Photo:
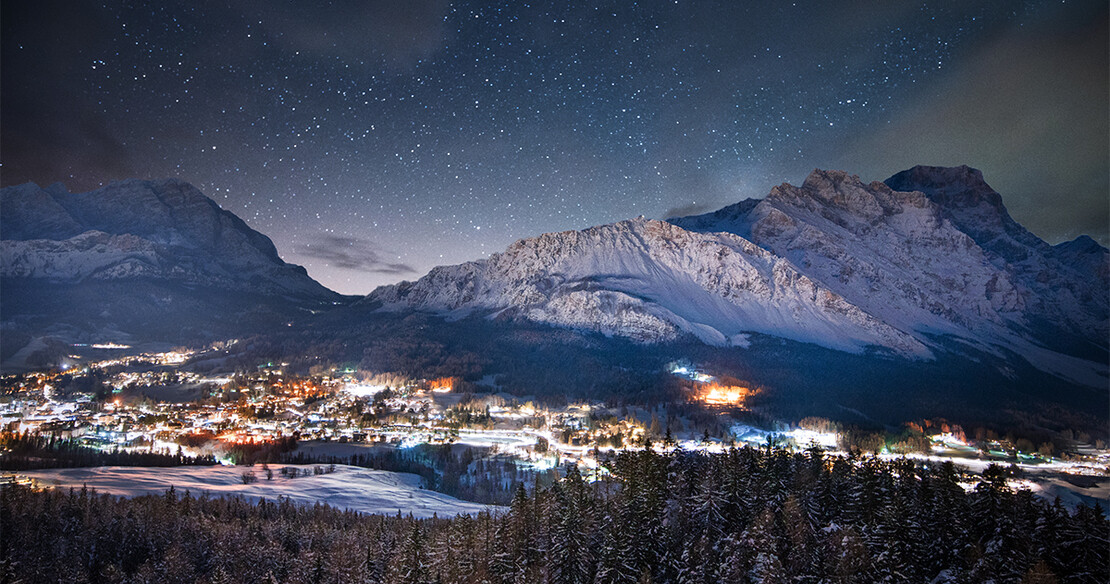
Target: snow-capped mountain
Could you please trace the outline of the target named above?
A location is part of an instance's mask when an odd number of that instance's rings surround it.
[[[60,283],[94,280],[108,281],[138,278],[307,299],[330,299],[336,295],[310,278],[302,267],[284,263],[269,238],[253,229],[187,183],[172,179],[156,181],[126,180],[87,193],[69,194],[60,184],[43,189],[31,183],[0,190],[0,276],[6,278],[39,279]]]
[[[1016,284],[1024,309],[1013,324],[1020,330],[1031,329],[1039,336],[1076,335],[1105,348],[1110,332],[1108,281],[1110,281],[1110,252],[1086,235],[1053,247],[1034,235],[1012,219],[1002,203],[1001,196],[986,183],[978,170],[965,167],[948,168],[919,166],[895,175],[885,182],[891,188],[903,191],[911,190],[923,192],[939,209],[939,214],[973,239],[996,270]]]
[[[858,354],[875,348],[907,358],[926,359],[952,347],[951,338],[1001,357],[1016,353],[1043,370],[1094,386],[1105,382],[1105,364],[1088,361],[1106,353],[1108,251],[1088,238],[1052,247],[1010,220],[998,196],[974,169],[917,167],[883,182],[864,184],[856,177],[840,171],[814,171],[801,186],[779,185],[765,199],[744,201],[713,213],[661,222],[641,219],[522,240],[488,259],[434,269],[422,279],[377,289],[363,303],[381,303],[384,310],[422,309],[455,316],[477,312],[500,318],[517,318],[659,343],[688,333],[712,345],[745,345],[747,333],[761,333]]]
[[[176,180],[147,181],[127,180],[88,193],[70,194],[59,184],[43,189],[32,183],[0,190],[0,359],[6,367],[21,367],[32,362],[45,365],[65,356],[66,352],[50,351],[49,356],[34,347],[110,341],[129,343],[156,342],[178,344],[255,334],[289,323],[309,310],[327,307],[342,297],[311,279],[304,268],[282,262],[270,239],[251,228],[190,185]]]
[[[712,345],[745,345],[746,333],[760,332],[860,353],[867,346],[885,347],[904,355],[923,356],[929,352],[920,342],[866,314],[825,287],[809,279],[788,262],[735,235],[693,233],[665,222],[640,219],[582,230],[548,234],[516,242],[504,252],[484,260],[435,269],[420,281],[379,288],[367,300],[382,302],[393,308],[414,307],[457,313],[481,309],[535,321],[629,337],[648,342],[672,339],[687,332]]]
[[[837,171],[814,171],[800,187],[784,184],[774,188],[765,200],[747,201],[709,214],[672,220],[676,224],[699,232],[732,232],[790,261],[806,274],[878,319],[929,344],[931,335],[946,335],[991,351],[1005,349],[1017,353],[1039,368],[1094,385],[1105,383],[1105,364],[1089,363],[1067,355],[1105,355],[1108,323],[1108,251],[1089,239],[1052,247],[1017,224],[1006,211],[998,194],[985,183],[980,172],[965,166],[951,168],[919,166],[895,175],[883,183],[863,184],[857,176]]]

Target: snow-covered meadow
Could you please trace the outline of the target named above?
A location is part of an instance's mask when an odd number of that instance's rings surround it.
[[[132,497],[149,494],[162,494],[172,486],[179,493],[189,492],[195,496],[241,496],[250,500],[288,498],[297,503],[312,504],[318,502],[365,513],[413,515],[418,518],[454,516],[458,514],[475,514],[483,510],[499,508],[465,501],[422,488],[420,476],[411,474],[390,472],[337,464],[333,473],[313,474],[313,465],[270,465],[274,477],[268,480],[260,464],[253,467],[216,465],[212,466],[154,467],[97,467],[20,471],[18,475],[32,478],[39,487],[80,488],[86,486],[99,492]],[[280,471],[282,467],[298,468],[299,477],[287,479]],[[256,478],[255,482],[244,483],[243,474],[252,470]]]

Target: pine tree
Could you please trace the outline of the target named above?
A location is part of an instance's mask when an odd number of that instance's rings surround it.
[[[754,550],[751,568],[747,571],[750,582],[762,584],[784,584],[787,580],[787,575],[780,559],[780,551],[777,544],[780,540],[774,532],[774,526],[775,518],[774,513],[769,506],[761,512],[745,532],[742,537],[746,544]]]
[[[722,560],[715,579],[722,584],[746,584],[748,580],[748,572],[753,562],[753,550],[746,545],[738,538],[728,537],[722,543]]]
[[[1034,527],[1034,542],[1033,555],[1041,559],[1053,573],[1061,573],[1063,566],[1063,539],[1068,521],[1068,512],[1063,506],[1060,498],[1056,497],[1052,505],[1042,507]]]
[[[723,478],[725,529],[725,533],[737,533],[750,522],[754,514],[755,497],[752,496],[750,453],[750,449],[739,450],[734,447],[727,452],[727,461]]]
[[[167,551],[157,566],[157,570],[163,583],[168,584],[194,584],[196,577],[194,568],[180,545],[174,544]]]
[[[599,584],[637,584],[641,571],[632,548],[632,535],[629,531],[629,523],[625,520],[631,516],[627,505],[621,504],[614,515],[611,511],[604,516],[602,529],[603,541],[598,556],[598,566],[595,582]]]
[[[991,465],[984,473],[984,480],[977,485],[971,502],[972,518],[976,527],[973,536],[981,554],[970,568],[969,576],[974,580],[1017,581],[1025,573],[1031,562],[1021,536],[1013,523],[1013,496],[1001,471],[991,472],[995,465]]]
[[[696,540],[688,542],[683,546],[677,581],[678,584],[705,584],[709,573],[703,553],[708,545],[703,534]]]
[[[1110,527],[1099,503],[1093,508],[1081,504],[1071,517],[1063,533],[1061,548],[1058,552],[1065,562],[1060,573],[1062,582],[1094,582],[1105,577],[1108,570],[1108,548],[1110,544]]]
[[[906,582],[912,576],[920,573],[916,568],[914,560],[912,534],[918,526],[911,524],[911,515],[899,497],[894,496],[884,506],[876,518],[876,522],[868,535],[869,545],[873,554],[871,577],[874,582]]]
[[[516,543],[513,536],[508,515],[502,521],[498,522],[496,527],[495,546],[490,565],[490,572],[494,582],[505,584],[510,584],[516,581],[516,571],[517,566],[514,547]]]
[[[727,524],[724,510],[725,506],[726,496],[718,481],[719,475],[714,473],[702,481],[695,494],[693,500],[695,508],[693,512],[697,531],[705,533],[712,541],[719,540]]]
[[[785,501],[782,512],[782,516],[788,549],[784,555],[786,570],[791,580],[797,582],[815,581],[817,577],[817,561],[816,547],[813,541],[813,532],[806,514],[797,496],[791,495]]]
[[[420,523],[410,519],[411,526],[394,562],[392,581],[403,584],[424,584],[430,582],[428,554],[426,536]]]
[[[514,567],[514,582],[526,582],[537,578],[541,552],[539,541],[540,522],[537,516],[536,500],[540,495],[530,499],[522,484],[518,484],[509,512],[506,517],[508,524],[508,536],[512,544],[508,551]]]
[[[840,584],[850,584],[868,582],[871,569],[871,558],[869,550],[862,537],[854,527],[849,526],[830,531],[828,536],[827,545],[830,551],[827,555],[828,563],[825,572],[828,581]]]
[[[553,584],[584,584],[591,581],[593,564],[589,542],[590,533],[588,520],[589,508],[586,487],[576,467],[570,466],[566,477],[554,492],[554,512],[552,518],[551,552],[548,559],[550,579]]]
[[[921,543],[924,549],[921,565],[926,572],[932,574],[963,570],[969,538],[966,522],[970,514],[964,489],[959,484],[959,476],[953,463],[946,461],[923,478],[923,490],[927,491],[919,505],[923,514],[921,525],[927,535]]]

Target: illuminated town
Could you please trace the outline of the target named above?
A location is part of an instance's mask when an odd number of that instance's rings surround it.
[[[67,369],[5,376],[0,404],[0,425],[6,436],[30,434],[72,440],[103,451],[160,452],[191,456],[211,455],[222,464],[243,463],[235,458],[236,446],[259,446],[291,439],[305,451],[318,454],[359,452],[358,448],[402,450],[421,445],[458,445],[480,449],[490,459],[505,460],[532,472],[555,472],[569,462],[595,473],[605,472],[604,459],[621,448],[720,452],[734,446],[803,450],[815,447],[839,454],[851,447],[835,425],[819,418],[764,428],[736,421],[735,415],[746,410],[745,401],[759,391],[732,380],[721,380],[688,364],[673,364],[670,373],[686,383],[689,403],[710,410],[726,431],[712,433],[664,411],[581,402],[553,408],[505,394],[459,391],[460,378],[412,379],[382,378],[352,369],[334,369],[320,375],[300,376],[287,373],[285,363],[264,362],[248,373],[201,375],[187,365],[228,347],[221,343],[199,351],[184,350],[119,357],[73,365]],[[1071,475],[1106,476],[1110,453],[1091,447],[1055,458],[1050,445],[1015,444],[1000,439],[969,440],[958,426],[926,422],[906,426],[919,441],[876,443],[870,449],[883,458],[905,456],[934,460],[954,460],[972,472],[993,461],[1028,470]],[[98,379],[102,383],[83,392],[73,379]],[[1035,487],[1035,481],[1014,479],[1017,485]]]

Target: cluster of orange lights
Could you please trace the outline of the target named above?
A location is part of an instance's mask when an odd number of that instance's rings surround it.
[[[241,434],[234,433],[230,434],[225,434],[218,436],[218,439],[229,444],[256,444],[265,442],[267,438],[246,434]]]
[[[942,420],[934,420],[927,419],[917,422],[910,422],[906,423],[906,427],[921,433],[935,433],[936,429],[945,434],[949,434],[958,440],[965,442],[967,439],[964,431],[961,426],[954,424],[950,424]],[[927,432],[927,430],[934,430],[933,432]]]
[[[442,377],[428,381],[428,389],[433,392],[438,393],[447,393],[451,392],[456,382],[456,377]]]
[[[317,386],[312,380],[291,380],[286,383],[279,379],[278,381],[271,382],[276,394],[288,397],[308,398],[309,397],[324,397],[330,394],[327,388]]]
[[[742,386],[724,385],[714,382],[701,384],[698,391],[697,399],[709,405],[718,406],[742,406],[746,398],[754,393],[750,388]]]

